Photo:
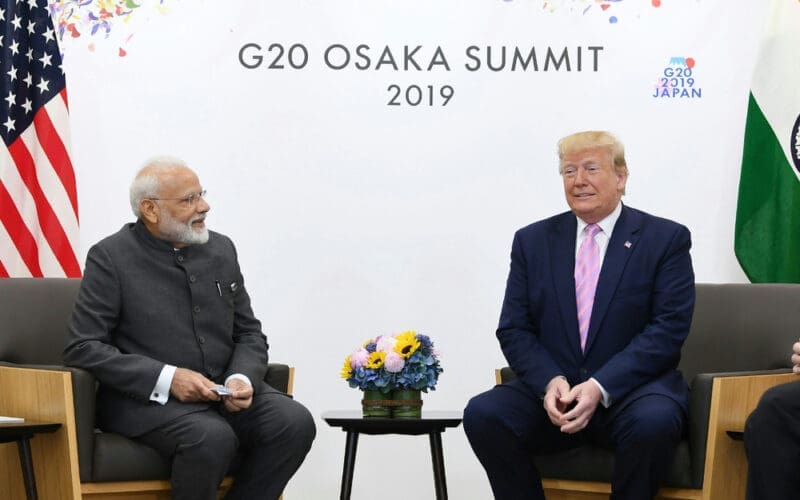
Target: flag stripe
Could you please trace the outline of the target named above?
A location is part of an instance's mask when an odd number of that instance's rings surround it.
[[[61,135],[57,130],[50,118],[48,113],[58,107],[58,103],[63,103],[60,93],[48,103],[45,108],[36,114],[33,121],[37,136],[44,152],[47,156],[54,171],[60,180],[66,192],[76,218],[78,220],[78,208],[77,193],[74,172],[68,153],[62,141]]]
[[[22,141],[32,156],[36,171],[36,177],[43,194],[50,204],[55,215],[62,227],[73,248],[78,248],[79,240],[77,219],[65,188],[45,152],[45,146],[41,144],[34,127],[30,127],[19,137],[18,141]],[[40,263],[47,276],[49,267],[43,260],[44,252],[40,247]],[[44,238],[39,237],[37,240],[44,242]],[[44,113],[47,109],[43,109],[39,112]],[[29,203],[33,204],[33,198]]]
[[[800,283],[800,220],[800,185],[782,146],[755,98],[751,94],[748,109],[736,221],[735,234],[735,253],[745,273],[752,282],[779,282]]]
[[[9,151],[18,169],[20,176],[35,202],[39,226],[44,236],[65,272],[67,276],[80,276],[80,266],[68,239],[51,205],[43,193],[36,174],[34,160],[23,141],[17,140],[9,146]]]
[[[0,182],[0,220],[8,233],[14,245],[18,250],[21,258],[31,275],[35,277],[43,277],[42,273],[38,260],[38,253],[36,241],[21,217],[17,208],[12,202],[10,194],[1,180]]]
[[[771,127],[777,134],[777,138],[789,159],[791,138],[789,132],[800,111],[800,64],[797,53],[800,42],[800,0],[780,0],[771,2],[771,8],[765,24],[761,39],[762,44],[754,71],[751,93],[757,102],[760,110],[767,119]]]
[[[0,245],[0,261],[3,265],[9,277],[33,277],[17,249],[12,242],[12,240],[6,229],[2,220],[0,220],[0,241],[10,243]]]
[[[13,254],[8,252],[4,255],[0,255],[12,276],[43,276],[41,266],[43,258],[41,250],[50,249],[38,228],[38,221],[35,203],[31,195],[20,176],[16,165],[7,148],[3,146],[0,150],[0,165],[4,166],[0,175],[10,199],[11,206],[15,208],[23,226],[30,235],[35,246],[31,247],[26,244],[14,241],[9,233],[1,235],[10,243],[0,245],[4,248],[13,248]],[[33,252],[30,258],[22,259],[20,255],[16,253],[17,249]],[[25,260],[38,262],[36,271],[32,270],[25,264]],[[55,256],[51,257],[55,262]]]

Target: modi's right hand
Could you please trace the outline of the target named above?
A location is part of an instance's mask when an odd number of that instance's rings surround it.
[[[211,390],[211,388],[218,385],[201,374],[192,370],[184,368],[177,368],[173,377],[169,392],[180,401],[185,402],[212,401],[219,401],[221,397]]]

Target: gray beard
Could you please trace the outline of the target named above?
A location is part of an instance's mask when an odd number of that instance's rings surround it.
[[[162,221],[159,225],[159,230],[165,239],[173,243],[179,243],[187,245],[208,243],[209,235],[208,229],[204,227],[200,230],[196,230],[191,226],[192,222],[202,219],[202,216],[196,217],[192,219],[187,223],[183,223],[165,213]]]

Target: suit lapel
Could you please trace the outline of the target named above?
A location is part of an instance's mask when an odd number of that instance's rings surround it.
[[[575,257],[575,248],[577,225],[575,215],[570,211],[556,218],[549,235],[549,246],[551,270],[558,302],[570,349],[579,361],[582,356],[580,347],[574,277]]]
[[[622,210],[612,233],[603,262],[597,285],[587,339],[585,353],[589,351],[609,306],[611,300],[618,286],[624,270],[630,257],[635,249],[638,241],[641,222],[641,217],[635,212],[623,205]]]

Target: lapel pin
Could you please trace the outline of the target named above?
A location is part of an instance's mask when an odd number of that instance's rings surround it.
[[[625,241],[624,246],[629,249],[630,247],[631,249],[632,243],[630,241]]]

